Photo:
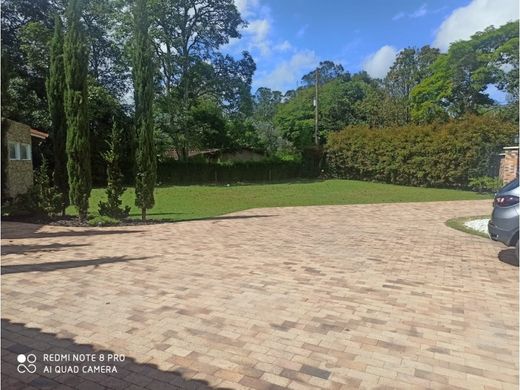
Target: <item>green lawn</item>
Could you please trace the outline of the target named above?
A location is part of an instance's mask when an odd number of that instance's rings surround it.
[[[453,190],[409,187],[359,181],[343,180],[328,180],[324,181],[300,182],[278,184],[262,184],[219,186],[164,186],[156,189],[156,206],[147,212],[150,219],[188,220],[210,217],[252,208],[265,207],[322,205],[357,204],[401,202],[443,201],[450,200],[471,200],[486,199],[490,197],[470,192]],[[90,211],[93,215],[97,215],[98,203],[105,196],[104,189],[93,189],[90,201]],[[129,188],[125,193],[123,198],[124,204],[132,206],[131,218],[140,218],[139,210],[134,206],[134,188]],[[74,215],[74,210],[70,207],[67,212]]]
[[[489,239],[490,237],[485,233],[480,232],[469,228],[464,225],[464,223],[472,220],[490,218],[490,215],[480,215],[476,216],[470,216],[454,218],[449,220],[445,222],[446,225],[454,229],[485,238]]]

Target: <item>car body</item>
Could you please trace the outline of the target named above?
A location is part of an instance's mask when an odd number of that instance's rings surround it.
[[[519,217],[520,211],[519,199],[520,195],[519,181],[517,177],[496,193],[493,204],[493,210],[491,218],[488,224],[488,231],[491,239],[501,242],[507,246],[516,246],[516,253],[518,258]]]

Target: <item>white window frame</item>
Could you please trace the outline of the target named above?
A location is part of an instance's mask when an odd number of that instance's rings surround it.
[[[8,142],[9,148],[9,160],[20,160],[20,144],[16,142]],[[11,147],[14,146],[15,150],[15,154],[14,159],[11,155]]]
[[[19,157],[20,155],[20,160],[27,161],[31,161],[32,159],[32,150],[31,144],[25,144],[21,143],[20,146],[20,150]],[[21,156],[21,152],[23,146],[26,150],[26,157],[28,158],[22,159]]]

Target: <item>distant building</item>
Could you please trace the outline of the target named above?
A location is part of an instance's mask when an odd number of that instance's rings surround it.
[[[261,150],[250,148],[243,148],[231,150],[221,149],[213,148],[215,149],[199,150],[193,150],[188,152],[188,160],[203,160],[208,162],[227,161],[237,162],[254,161],[260,161],[265,159],[266,157],[263,151]],[[176,160],[180,160],[176,150],[171,149],[165,153],[166,157],[175,159]]]
[[[3,170],[6,176],[5,178],[6,194],[10,198],[27,192],[33,184],[33,158],[32,151],[33,138],[40,141],[47,138],[48,134],[32,128],[26,124],[6,119],[2,119],[2,132],[6,132],[5,134],[7,158],[5,160],[6,166]]]

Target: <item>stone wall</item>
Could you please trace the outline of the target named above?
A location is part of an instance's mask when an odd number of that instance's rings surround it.
[[[7,159],[7,194],[11,197],[27,192],[29,188],[33,185],[33,169],[32,160],[13,160]],[[7,127],[7,133],[6,137],[7,143],[12,142],[17,142],[31,145],[30,126],[17,122],[9,120],[4,120],[3,125]]]
[[[519,155],[519,149],[518,145],[513,147],[505,147],[504,151],[501,155],[500,168],[499,176],[505,184],[515,179],[518,175]]]

